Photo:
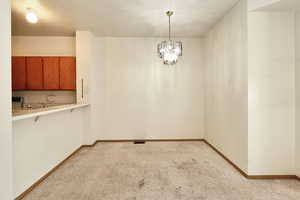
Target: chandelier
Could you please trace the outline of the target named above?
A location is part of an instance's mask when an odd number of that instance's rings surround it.
[[[169,20],[169,40],[167,41],[162,41],[162,42],[158,44],[158,49],[157,47],[159,57],[163,59],[163,63],[166,65],[172,65],[176,64],[179,56],[182,56],[182,42],[180,41],[175,41],[171,40],[171,22],[170,20],[171,16],[175,13],[172,11],[167,11],[166,14],[168,16]]]

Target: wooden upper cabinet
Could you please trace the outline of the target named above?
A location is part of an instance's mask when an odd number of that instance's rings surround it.
[[[12,57],[12,86],[13,90],[76,90],[76,62],[75,57]]]
[[[27,89],[30,90],[40,90],[44,89],[43,78],[43,65],[42,58],[40,57],[27,57],[26,60],[26,68],[27,80],[26,78],[27,85]]]
[[[26,58],[24,57],[12,57],[12,89],[15,90],[22,90],[26,89]]]
[[[76,90],[76,62],[75,57],[60,57],[60,89],[63,90]]]
[[[59,64],[59,57],[43,57],[43,66],[44,84],[44,89],[47,90],[59,90],[60,88],[60,77],[59,73],[60,69]]]

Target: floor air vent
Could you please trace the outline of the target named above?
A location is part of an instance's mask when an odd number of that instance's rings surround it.
[[[143,141],[134,141],[134,144],[145,144],[147,142]]]

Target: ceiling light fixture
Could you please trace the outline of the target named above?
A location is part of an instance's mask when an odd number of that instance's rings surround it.
[[[180,41],[175,41],[171,40],[171,22],[170,20],[171,16],[175,13],[172,11],[167,11],[166,14],[168,16],[169,20],[169,40],[167,41],[162,41],[162,42],[158,44],[158,49],[157,47],[159,57],[163,59],[163,63],[166,65],[172,65],[176,64],[179,56],[182,56],[182,42]]]
[[[31,23],[37,23],[38,22],[38,18],[35,12],[30,8],[27,9],[26,17],[27,21]]]

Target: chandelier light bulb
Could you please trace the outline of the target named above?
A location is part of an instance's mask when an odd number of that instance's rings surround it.
[[[177,55],[173,54],[175,53],[169,52],[164,54],[164,59],[163,57],[164,61],[164,64],[171,65],[172,65],[176,63],[178,58]]]
[[[38,22],[38,18],[35,12],[31,9],[27,9],[26,18],[27,21],[31,23],[37,23]]]

